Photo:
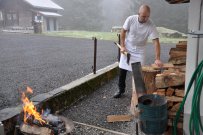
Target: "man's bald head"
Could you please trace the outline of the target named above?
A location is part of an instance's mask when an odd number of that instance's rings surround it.
[[[141,5],[139,9],[139,14],[141,12],[145,12],[150,14],[150,7],[147,5]]]
[[[150,7],[147,5],[141,5],[139,9],[138,16],[139,14],[139,21],[140,23],[144,23],[147,22],[148,19],[150,15]]]

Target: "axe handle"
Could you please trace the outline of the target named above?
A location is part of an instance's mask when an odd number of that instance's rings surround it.
[[[121,45],[115,42],[114,43],[121,49]],[[128,52],[125,51],[125,52],[122,53],[125,54],[127,57]]]

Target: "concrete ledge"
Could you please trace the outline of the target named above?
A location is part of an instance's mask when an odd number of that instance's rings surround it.
[[[44,109],[48,108],[51,109],[52,113],[58,111],[60,111],[66,108],[70,105],[91,93],[99,87],[103,85],[115,77],[118,73],[118,63],[114,63],[114,64],[108,66],[100,70],[98,70],[96,74],[92,74],[92,73],[86,76],[76,80],[66,85],[49,92],[38,95],[32,98],[31,99],[38,108],[42,108]],[[0,121],[2,121],[4,125],[4,127],[6,134],[13,134],[15,127],[16,124],[22,110],[22,105],[12,108],[8,108],[1,110],[0,111]]]

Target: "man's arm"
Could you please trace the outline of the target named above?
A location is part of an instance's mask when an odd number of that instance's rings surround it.
[[[153,39],[153,43],[155,47],[155,62],[154,63],[159,66],[161,67],[163,65],[160,59],[160,45],[159,38],[155,38],[157,39]]]
[[[122,28],[121,33],[121,52],[122,54],[125,50],[126,51],[125,45],[125,41],[126,35],[127,30],[126,30]]]

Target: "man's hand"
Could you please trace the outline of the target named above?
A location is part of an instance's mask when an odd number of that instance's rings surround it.
[[[162,64],[161,60],[157,60],[159,59],[155,60],[155,62],[154,62],[158,67],[162,67],[163,66],[163,62]]]
[[[125,51],[126,53],[126,49],[125,46],[121,46],[120,52],[124,54]]]

